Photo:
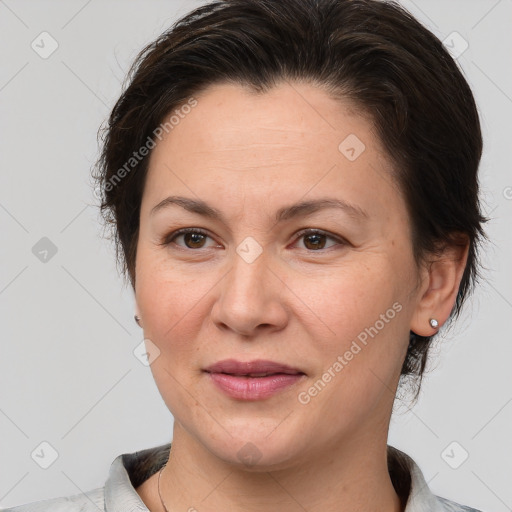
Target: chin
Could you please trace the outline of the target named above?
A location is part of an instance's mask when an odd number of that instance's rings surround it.
[[[230,446],[227,452],[221,451],[218,455],[223,461],[240,469],[252,472],[266,472],[272,470],[276,470],[283,469],[291,465],[294,458],[294,453],[292,449],[293,442],[288,446],[275,447],[261,442],[246,441],[239,444],[240,448],[233,450],[233,446]]]
[[[232,435],[221,429],[222,435],[216,439],[208,438],[205,443],[210,452],[226,463],[250,471],[266,471],[280,469],[290,466],[294,459],[298,459],[305,449],[304,432],[294,432],[289,425],[285,426],[274,420],[271,427],[256,425],[252,421],[248,423],[239,423],[236,429],[232,428],[228,430]]]

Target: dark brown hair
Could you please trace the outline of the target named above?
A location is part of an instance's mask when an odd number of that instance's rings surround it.
[[[155,130],[167,116],[211,84],[228,82],[249,87],[256,93],[264,93],[282,81],[305,81],[322,87],[335,98],[347,98],[372,120],[376,131],[394,166],[394,175],[405,198],[410,217],[414,257],[418,265],[447,244],[469,243],[469,255],[451,318],[459,315],[463,303],[479,275],[477,248],[485,236],[478,196],[477,172],[482,150],[482,140],[478,113],[471,90],[456,63],[435,36],[397,3],[374,0],[227,0],[211,2],[192,11],[140,52],[127,77],[127,86],[114,107],[103,133],[102,151],[94,178],[101,195],[101,213],[115,240],[117,260],[135,287],[135,267],[141,199],[148,167],[149,156],[133,158],[134,154],[154,140]],[[431,339],[411,332],[409,349],[402,368],[402,376],[418,377],[418,393]]]

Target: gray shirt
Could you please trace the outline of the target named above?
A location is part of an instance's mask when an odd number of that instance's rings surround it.
[[[150,512],[139,496],[135,489],[153,474],[160,470],[167,461],[171,444],[164,445],[136,452],[119,455],[111,465],[108,478],[104,486],[83,493],[35,502],[3,510],[5,512],[117,512]],[[430,490],[421,471],[412,458],[388,444],[388,466],[392,482],[399,495],[407,496],[405,512],[480,512],[480,511],[434,495]]]

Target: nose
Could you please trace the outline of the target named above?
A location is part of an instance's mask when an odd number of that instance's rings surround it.
[[[245,337],[254,337],[262,333],[269,333],[283,329],[287,325],[289,312],[285,306],[286,287],[276,265],[272,265],[270,256],[264,252],[252,262],[245,261],[238,253],[234,252],[232,266],[219,284],[219,294],[212,308],[212,320],[219,329],[234,332]]]

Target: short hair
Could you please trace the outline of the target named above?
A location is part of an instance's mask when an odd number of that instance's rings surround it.
[[[93,175],[101,194],[100,212],[115,242],[117,261],[135,289],[135,268],[141,200],[150,156],[134,159],[133,153],[151,142],[156,129],[171,112],[211,85],[221,83],[242,85],[257,93],[264,93],[283,81],[302,81],[321,87],[334,98],[348,98],[361,114],[368,116],[393,165],[393,173],[405,200],[411,224],[413,253],[417,266],[448,244],[469,244],[468,258],[450,319],[458,317],[463,303],[479,277],[478,251],[480,243],[486,236],[482,226],[487,220],[482,214],[479,202],[477,173],[482,151],[482,138],[478,112],[472,92],[457,64],[438,39],[398,3],[376,0],[227,0],[210,2],[191,11],[140,52],[127,75],[127,83],[102,132],[102,150]],[[417,398],[433,336],[419,336],[411,330],[409,347],[401,371],[401,377],[411,376],[417,383]]]

